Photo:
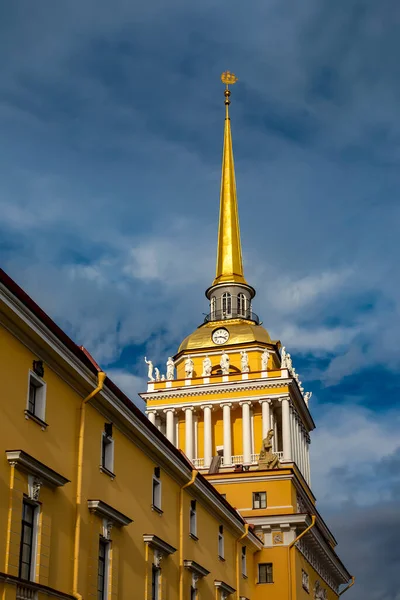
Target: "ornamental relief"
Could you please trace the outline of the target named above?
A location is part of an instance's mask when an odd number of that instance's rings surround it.
[[[314,600],[327,600],[327,590],[321,586],[319,580],[316,580],[314,587]]]

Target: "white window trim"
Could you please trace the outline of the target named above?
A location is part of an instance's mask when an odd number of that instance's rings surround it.
[[[46,406],[47,386],[45,381],[30,369],[28,372],[28,384],[27,389],[26,408],[25,412],[26,418],[30,418],[35,417],[39,419],[44,423],[45,421]],[[37,388],[41,390],[40,391],[39,406],[36,402],[36,410],[34,414],[29,411],[29,405],[30,385],[31,379],[35,380],[38,384]]]
[[[40,508],[40,504],[33,503],[32,501],[32,505],[34,505],[34,523],[33,528],[32,551],[32,560],[30,574],[30,581],[36,582],[36,574],[37,560],[38,544],[39,540],[38,538],[39,530]]]
[[[162,485],[161,478],[159,478],[154,475],[153,474],[152,481],[152,506],[156,508],[157,509],[162,510]],[[158,482],[158,487],[156,488],[158,491],[158,498],[159,502],[160,503],[156,504],[156,500],[154,492],[155,488],[154,486],[154,482]]]
[[[111,579],[110,569],[111,567],[111,545],[112,541],[103,537],[101,538],[105,545],[105,559],[104,582],[104,600],[108,600],[109,596],[109,586]]]
[[[225,559],[225,551],[224,536],[224,532],[222,531],[223,532],[218,531],[218,554],[219,558]]]
[[[114,442],[115,442],[114,438],[106,435],[105,431],[102,431],[101,440],[101,446],[100,455],[101,459],[100,466],[100,470],[109,474],[114,475]],[[103,444],[104,438],[107,438],[107,443],[104,447],[106,447],[108,456],[104,456],[104,462],[103,460]]]
[[[196,500],[191,500],[190,502],[189,517],[189,534],[197,538],[197,504]],[[195,506],[194,511],[192,507],[192,502],[195,502]]]

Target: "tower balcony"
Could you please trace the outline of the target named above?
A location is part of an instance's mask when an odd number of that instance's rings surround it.
[[[214,321],[219,321],[235,319],[240,319],[252,321],[257,325],[260,325],[260,320],[257,314],[250,309],[236,309],[234,308],[229,312],[221,310],[215,310],[211,312],[205,316],[204,321],[206,323]]]

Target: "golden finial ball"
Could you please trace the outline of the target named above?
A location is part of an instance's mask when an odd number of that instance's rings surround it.
[[[227,71],[221,74],[221,80],[224,84],[228,85],[232,85],[235,84],[238,80],[234,73],[229,72],[231,71]]]

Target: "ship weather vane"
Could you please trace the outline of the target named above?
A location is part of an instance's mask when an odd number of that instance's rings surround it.
[[[229,89],[229,85],[231,85],[235,84],[238,80],[238,79],[233,72],[232,74],[230,71],[225,71],[221,76],[221,80],[226,86],[226,88],[224,92],[225,98],[226,114],[226,118],[229,118],[228,109],[230,102],[229,98],[231,93]]]

